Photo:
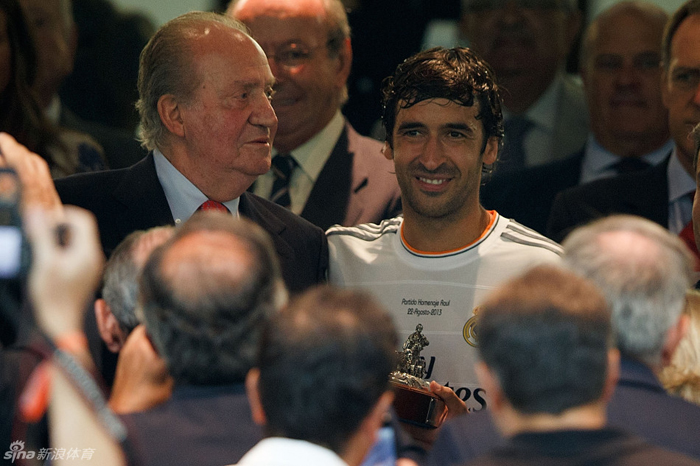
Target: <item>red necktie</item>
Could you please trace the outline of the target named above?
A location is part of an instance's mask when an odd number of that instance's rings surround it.
[[[679,234],[679,236],[693,253],[696,257],[696,261],[695,270],[700,272],[700,254],[697,248],[694,236],[693,226],[692,219],[683,229]]]
[[[226,206],[219,202],[211,200],[207,200],[196,210],[209,211],[218,211],[226,213],[230,213],[229,209]]]

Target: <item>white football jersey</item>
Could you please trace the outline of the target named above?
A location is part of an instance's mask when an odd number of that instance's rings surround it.
[[[460,249],[441,253],[419,253],[406,244],[401,235],[402,217],[386,220],[379,224],[366,224],[353,227],[332,227],[327,231],[330,257],[329,282],[335,286],[368,289],[392,314],[402,343],[421,323],[429,344],[420,354],[426,358],[427,378],[451,387],[466,402],[471,411],[486,408],[487,398],[483,389],[479,387],[473,367],[477,360],[478,330],[475,324],[478,307],[490,290],[533,266],[544,263],[558,263],[563,250],[558,244],[512,220],[502,217],[495,212],[490,212],[492,219],[486,230],[478,240]]]

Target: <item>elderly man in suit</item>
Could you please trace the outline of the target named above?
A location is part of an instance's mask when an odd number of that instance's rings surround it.
[[[344,8],[340,0],[236,0],[228,7],[227,14],[246,24],[267,55],[275,80],[273,106],[280,122],[274,142],[273,168],[255,183],[254,192],[286,207],[324,229],[336,224],[351,226],[363,223],[379,223],[382,219],[394,217],[400,211],[400,194],[391,163],[382,156],[380,142],[359,135],[341,114],[340,109],[347,99],[346,82],[350,72],[352,57],[350,29]]]
[[[622,175],[612,179],[604,179],[566,190],[558,194],[553,205],[547,229],[548,236],[559,241],[574,227],[598,217],[614,213],[624,213],[642,216],[656,222],[682,237],[688,246],[695,250],[692,230],[690,226],[693,194],[695,190],[693,163],[694,145],[689,133],[700,120],[700,0],[689,0],[675,12],[666,27],[662,43],[662,99],[669,112],[669,129],[675,145],[671,154],[664,162],[644,171]]]
[[[144,144],[152,151],[147,158],[129,168],[63,179],[55,184],[63,202],[80,206],[92,211],[97,217],[104,250],[108,254],[131,231],[184,222],[197,210],[218,209],[253,220],[271,235],[282,266],[283,276],[290,291],[297,292],[325,279],[327,265],[327,245],[323,231],[279,206],[246,192],[255,179],[269,170],[272,141],[277,127],[277,119],[271,105],[274,79],[262,49],[244,30],[244,26],[230,18],[212,13],[193,12],[180,16],[161,27],[143,51],[140,62],[138,107],[141,117]]]
[[[218,465],[237,460],[262,437],[262,431],[254,424],[245,394],[244,382],[247,372],[252,368],[263,323],[286,303],[286,294],[271,242],[263,230],[250,222],[234,219],[230,216],[209,212],[196,215],[175,232],[174,237],[152,253],[143,269],[139,285],[142,314],[147,334],[174,380],[173,393],[169,400],[150,409],[123,416],[139,446],[143,465]]]

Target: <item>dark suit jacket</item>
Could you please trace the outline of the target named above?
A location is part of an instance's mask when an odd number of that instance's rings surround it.
[[[643,171],[625,174],[610,178],[598,180],[568,189],[558,194],[555,198],[547,228],[547,236],[560,243],[568,233],[576,227],[598,218],[613,214],[630,214],[646,218],[668,228],[668,185],[667,172],[669,157],[663,162]]]
[[[401,212],[400,192],[394,172],[393,163],[381,154],[382,144],[376,140],[359,135],[347,122],[330,156],[320,173],[309,196],[301,216],[324,230],[335,224],[346,226],[352,226],[363,223],[378,223],[383,219],[396,217]]]
[[[555,196],[561,191],[579,184],[584,154],[584,149],[565,159],[512,172],[506,172],[502,174],[497,173],[482,186],[480,195],[481,205],[490,210],[495,210],[505,217],[512,218],[520,223],[545,235],[547,223]]]
[[[171,398],[163,404],[146,411],[122,416],[143,466],[176,466],[181,465],[218,466],[235,463],[262,438],[262,429],[253,422],[243,384],[222,386],[198,386],[176,387]]]
[[[628,358],[621,357],[620,378],[608,407],[608,425],[619,428],[643,438],[653,444],[700,459],[700,407],[673,396],[667,394],[652,371],[644,365]],[[504,443],[488,413],[482,411],[455,418],[444,425],[424,465],[460,465]]]
[[[157,177],[153,156],[150,155],[130,168],[77,175],[57,180],[56,187],[63,203],[77,205],[93,212],[97,218],[103,248],[107,256],[131,232],[174,223],[167,200]],[[270,234],[279,257],[284,279],[291,292],[299,292],[315,284],[325,281],[328,264],[327,242],[323,231],[283,208],[249,193],[245,193],[240,197],[239,211],[241,215],[255,222]]]

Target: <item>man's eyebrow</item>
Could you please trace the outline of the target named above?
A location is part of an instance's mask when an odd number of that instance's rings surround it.
[[[266,88],[274,86],[275,80],[273,79],[262,84],[258,81],[252,81],[238,80],[233,82],[233,87],[240,89],[249,90],[254,89],[260,87]]]
[[[448,123],[443,126],[443,127],[447,129],[463,130],[464,131],[473,132],[473,128],[467,124],[465,123]]]
[[[408,122],[404,122],[399,125],[398,130],[404,130],[420,128],[425,128],[426,126],[425,124],[418,122],[406,121]]]

